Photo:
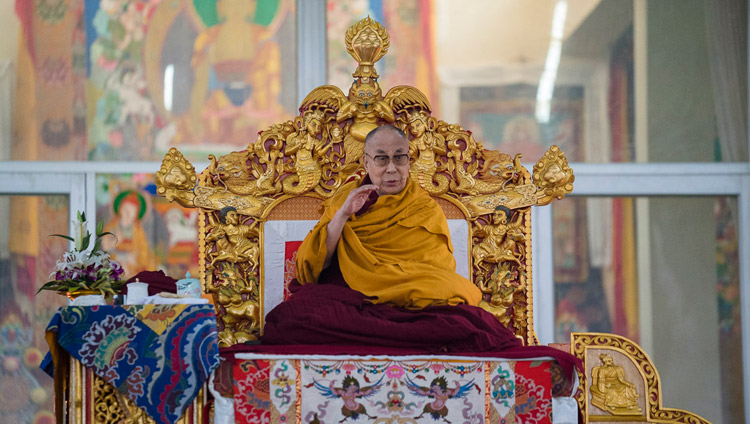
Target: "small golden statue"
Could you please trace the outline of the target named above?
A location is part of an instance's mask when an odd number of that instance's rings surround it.
[[[324,158],[327,151],[332,147],[332,143],[328,143],[326,138],[318,139],[322,134],[325,115],[321,110],[307,110],[303,116],[302,127],[299,132],[290,134],[286,140],[286,155],[293,155],[294,165],[294,172],[287,178],[283,180],[283,189],[286,194],[298,195],[314,189],[320,182],[322,169],[319,163],[319,158]]]
[[[514,296],[525,288],[520,285],[514,285],[514,281],[519,280],[516,275],[519,271],[511,269],[511,264],[506,262],[498,266],[492,276],[485,280],[484,276],[477,278],[479,287],[483,294],[490,296],[488,300],[481,300],[478,306],[495,316],[503,325],[508,326],[511,324],[511,316],[508,312],[510,308],[514,306]]]
[[[222,322],[223,328],[219,333],[219,340],[221,344],[227,346],[257,339],[257,331],[260,327],[260,307],[257,300],[257,294],[255,281],[244,278],[240,273],[235,264],[224,264],[217,278],[219,284],[215,285],[210,277],[207,286],[207,292],[215,296],[217,303],[222,310]]]
[[[222,261],[232,263],[238,263],[247,262],[251,269],[256,267],[258,263],[259,250],[257,242],[252,239],[258,237],[257,220],[250,225],[241,225],[239,221],[239,215],[234,207],[230,206],[222,209],[221,213],[222,221],[214,226],[206,238],[206,242],[216,242],[216,251],[210,263],[209,268],[215,267],[216,262]]]
[[[591,390],[592,398],[591,403],[598,408],[616,415],[628,415],[641,414],[642,410],[638,405],[638,395],[636,391],[635,385],[625,380],[624,370],[621,366],[615,365],[612,356],[603,352],[600,356],[601,365],[592,368],[592,383]]]
[[[520,227],[520,220],[522,216],[519,212],[514,222],[510,218],[511,212],[507,207],[498,206],[492,216],[492,222],[485,225],[475,222],[473,235],[484,237],[479,243],[473,246],[472,251],[475,266],[486,273],[492,270],[492,264],[499,264],[503,262],[514,262],[521,265],[519,258],[524,252],[524,233]]]
[[[445,139],[442,135],[434,131],[438,121],[430,116],[426,111],[420,110],[408,114],[409,132],[414,138],[410,145],[410,156],[416,157],[411,167],[410,173],[412,178],[418,182],[424,189],[434,196],[444,194],[449,188],[450,179],[443,172],[447,168],[443,165],[439,166],[439,156],[447,154]]]

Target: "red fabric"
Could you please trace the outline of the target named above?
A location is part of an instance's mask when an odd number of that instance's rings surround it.
[[[515,407],[516,417],[516,422],[533,422],[539,424],[551,424],[552,422],[549,414],[552,409],[552,388],[550,362],[543,361],[537,362],[520,361],[515,363],[514,371],[516,376],[516,393],[524,393],[520,398],[517,394]]]
[[[285,244],[284,273],[284,280],[283,299],[284,301],[288,300],[291,295],[289,288],[290,284],[295,281],[296,275],[296,254],[303,241],[287,241]]]
[[[21,28],[23,32],[25,43],[24,45],[33,61],[35,61],[35,42],[33,30],[34,10],[34,2],[27,0],[16,0],[15,5],[15,11],[20,23]]]
[[[266,360],[258,360],[238,361],[233,368],[235,423],[241,424],[260,423],[271,423],[271,406],[269,390],[270,373],[270,362]]]
[[[280,304],[267,315],[261,345],[245,346],[241,351],[296,354],[447,354],[518,359],[548,356],[555,358],[567,376],[571,377],[576,366],[580,367],[580,360],[569,354],[547,346],[523,346],[521,341],[492,315],[480,308],[467,305],[429,307],[421,310],[407,310],[384,304],[371,304],[364,295],[345,286],[330,284],[296,286],[295,294],[287,301]]]
[[[163,271],[142,271],[127,280],[127,283],[135,282],[136,280],[147,283],[149,284],[148,291],[149,296],[155,295],[162,292],[177,293],[176,279],[166,275]],[[127,295],[127,285],[125,285],[121,293]]]

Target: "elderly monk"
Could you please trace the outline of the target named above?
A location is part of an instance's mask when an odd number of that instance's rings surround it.
[[[398,128],[387,125],[375,129],[366,136],[364,165],[367,175],[362,181],[346,184],[327,202],[324,215],[298,249],[296,290],[289,300],[279,305],[267,315],[262,340],[263,345],[308,345],[304,348],[281,349],[286,352],[329,353],[379,353],[403,349],[435,352],[494,353],[509,358],[555,356],[568,372],[577,359],[559,351],[540,346],[523,347],[521,341],[492,315],[476,306],[481,299],[481,292],[475,285],[455,272],[455,261],[446,218],[441,208],[421,187],[409,178],[409,148],[407,136]]]
[[[318,283],[321,271],[329,266],[335,254],[343,278],[351,288],[373,298],[373,303],[384,303],[415,309],[429,306],[464,303],[475,305],[481,300],[481,292],[475,285],[455,272],[455,262],[446,218],[439,205],[409,177],[409,147],[407,137],[394,126],[381,126],[369,133],[365,143],[364,166],[369,180],[359,186],[356,182],[347,184],[333,196],[321,220],[307,237],[298,251],[297,280],[302,284]]]

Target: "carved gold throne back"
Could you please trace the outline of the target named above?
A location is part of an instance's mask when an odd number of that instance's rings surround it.
[[[389,49],[389,36],[382,26],[368,17],[351,26],[346,34],[346,48],[359,65],[353,74],[354,81],[347,95],[338,87],[327,85],[316,88],[303,99],[298,117],[265,129],[245,150],[218,157],[210,156],[210,166],[197,176],[194,167],[174,148],[169,151],[155,177],[159,194],[185,206],[200,208],[199,229],[200,277],[205,291],[212,294],[219,318],[221,346],[228,346],[257,338],[262,332],[265,312],[284,298],[284,285],[293,275],[293,247],[320,216],[320,204],[346,182],[365,176],[361,164],[366,133],[379,125],[392,124],[408,134],[411,160],[410,176],[440,203],[450,223],[454,246],[462,246],[465,257],[457,259],[459,272],[463,272],[486,294],[482,305],[528,344],[538,343],[533,330],[531,256],[531,206],[544,205],[571,192],[574,176],[563,153],[553,145],[529,172],[520,162],[520,157],[486,149],[458,124],[450,124],[433,117],[429,101],[422,92],[411,86],[394,86],[383,96],[374,65]]]

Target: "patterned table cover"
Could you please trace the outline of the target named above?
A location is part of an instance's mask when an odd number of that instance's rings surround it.
[[[563,378],[549,360],[502,360],[485,358],[427,357],[347,357],[316,359],[306,359],[291,356],[254,354],[237,354],[233,363],[234,423],[303,423],[332,424],[342,422],[363,422],[407,424],[445,422],[456,423],[470,422],[495,423],[552,423],[554,382]]]
[[[55,333],[59,345],[71,355],[130,399],[157,422],[172,423],[180,418],[219,363],[217,324],[213,305],[140,305],[108,306],[70,306],[60,308],[49,323],[46,331]],[[40,367],[53,376],[53,367],[50,352]]]

